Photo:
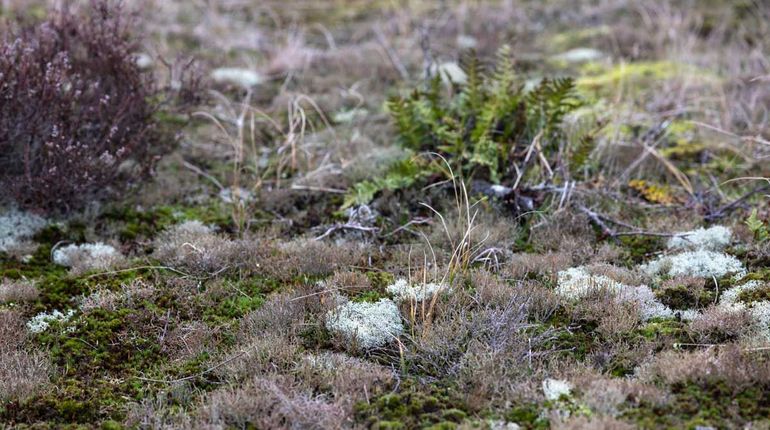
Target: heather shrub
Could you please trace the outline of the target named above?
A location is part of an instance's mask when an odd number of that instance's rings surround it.
[[[48,20],[33,26],[7,25],[0,38],[0,197],[13,199],[23,207],[50,212],[66,212],[125,189],[150,173],[159,156],[168,150],[174,140],[165,136],[155,118],[164,98],[151,73],[140,70],[135,61],[136,43],[133,16],[106,0],[93,0],[89,7],[76,11],[65,8],[50,12]]]

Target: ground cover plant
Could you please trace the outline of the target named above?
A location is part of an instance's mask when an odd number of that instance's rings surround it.
[[[770,283],[768,131],[770,9],[763,1],[402,1],[148,1],[143,2],[12,0],[0,2],[0,395],[0,428],[504,429],[770,428]]]
[[[109,188],[117,188],[112,193],[122,191],[131,181],[149,174],[159,157],[173,145],[173,134],[163,133],[154,117],[159,111],[162,94],[151,73],[141,69],[134,59],[137,49],[135,17],[124,12],[120,5],[94,1],[87,11],[76,12],[64,7],[55,11],[41,24],[18,24],[4,31],[0,59],[0,96],[3,100],[0,130],[0,142],[3,195],[10,196],[22,206],[36,210],[66,212],[109,194]]]

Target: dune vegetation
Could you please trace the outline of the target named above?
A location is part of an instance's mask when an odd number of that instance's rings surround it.
[[[770,429],[770,6],[761,0],[584,0],[435,0],[208,0],[70,1],[0,0],[0,428],[45,429],[658,429]]]

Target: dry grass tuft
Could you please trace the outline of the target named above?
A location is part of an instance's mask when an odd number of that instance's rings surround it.
[[[300,360],[302,350],[300,332],[308,327],[318,323],[319,317],[327,312],[320,295],[314,288],[301,288],[291,293],[283,293],[272,295],[260,308],[249,313],[241,321],[238,336],[238,345],[222,357],[218,357],[215,364],[226,363],[215,371],[223,378],[232,381],[237,381],[260,375],[289,372]]]
[[[255,261],[257,268],[251,268],[266,276],[282,280],[290,280],[299,275],[315,276],[328,275],[336,271],[349,269],[351,267],[364,264],[367,250],[366,245],[351,243],[335,244],[319,241],[302,239],[289,242],[278,243],[270,254],[266,254],[259,260]]]
[[[372,283],[368,276],[362,272],[354,271],[336,271],[326,283],[330,287],[334,288],[337,292],[342,292],[353,295],[363,292],[372,290]]]
[[[727,388],[738,392],[754,386],[770,387],[770,363],[761,357],[762,350],[745,349],[738,345],[729,344],[722,347],[706,349],[691,352],[671,351],[664,351],[654,358],[641,369],[639,373],[642,380],[649,381],[660,381],[668,385],[692,383],[701,384],[709,384],[724,383]]]
[[[121,289],[117,291],[113,291],[105,288],[98,289],[91,294],[82,299],[80,304],[82,312],[88,312],[97,309],[104,309],[110,311],[114,311],[122,307],[136,307],[143,301],[152,297],[156,290],[154,285],[141,279],[137,279],[130,282],[131,283],[121,285]]]
[[[350,410],[355,403],[361,401],[368,401],[370,397],[380,394],[394,383],[394,375],[393,370],[362,359],[349,356],[345,354],[324,352],[319,354],[307,355],[297,364],[295,373],[305,386],[312,388],[314,392],[326,392],[331,393],[336,402],[343,404]]]
[[[255,376],[288,373],[299,359],[301,350],[300,346],[295,339],[275,333],[268,332],[260,336],[255,336],[247,340],[241,341],[240,345],[224,357],[219,357],[218,362],[225,363],[214,372],[224,379],[234,381],[243,381]]]
[[[697,341],[701,343],[722,343],[726,341],[733,341],[748,335],[754,334],[758,328],[754,319],[747,310],[726,310],[718,306],[710,306],[703,310],[690,324],[690,328],[697,336]]]
[[[53,367],[47,356],[41,352],[28,352],[24,350],[11,350],[0,352],[0,401],[17,400],[23,400],[43,390],[48,383]]]
[[[513,287],[486,279],[483,274],[477,274],[476,279],[480,286],[473,294],[454,294],[436,303],[435,318],[431,321],[417,321],[405,353],[407,362],[418,373],[435,377],[449,377],[458,382],[472,408],[479,409],[533,396],[532,375],[542,370],[543,356],[537,351],[551,334],[547,332],[537,335],[528,332],[530,305],[535,302],[544,302],[535,289]]]
[[[27,331],[25,321],[20,312],[13,310],[0,310],[0,351],[9,351],[20,348],[24,343],[27,337]]]
[[[0,282],[0,303],[15,302],[22,302],[35,300],[38,296],[39,292],[35,286],[34,282],[27,280],[20,280],[2,279]]]
[[[248,245],[239,241],[232,241],[221,235],[217,234],[210,228],[196,221],[189,221],[173,227],[160,234],[155,241],[155,250],[153,256],[163,263],[172,267],[186,270],[199,274],[210,274],[223,271],[231,268]]]
[[[594,321],[598,323],[596,331],[605,337],[619,341],[628,333],[638,326],[640,322],[640,311],[637,304],[629,301],[623,302],[614,299],[614,293],[604,290],[599,290],[593,292],[575,304],[573,311],[574,318],[578,320]]]
[[[591,275],[598,276],[605,276],[615,281],[625,285],[634,286],[645,284],[645,276],[637,271],[633,271],[628,269],[604,263],[595,263],[587,266],[586,269]]]
[[[169,331],[163,338],[163,342],[166,349],[165,353],[175,361],[183,361],[191,359],[196,356],[205,351],[213,352],[213,348],[216,346],[214,337],[217,329],[213,329],[206,324],[200,321],[191,321],[183,323],[179,326]]]
[[[27,331],[24,320],[19,312],[8,310],[0,310],[0,401],[22,400],[44,389],[49,380],[53,367],[45,353],[27,351],[23,347],[27,337]]]
[[[272,333],[292,337],[296,336],[299,330],[315,315],[320,315],[326,312],[322,302],[323,295],[313,288],[301,288],[293,292],[274,294],[258,309],[253,311],[245,316],[240,323],[240,338],[244,339],[257,338],[267,333]]]
[[[511,256],[503,271],[504,274],[515,279],[524,279],[529,277],[542,275],[553,276],[559,271],[564,270],[573,266],[573,259],[570,254],[562,252],[549,252],[544,254],[540,254],[518,253]]]
[[[196,426],[211,428],[231,427],[236,428],[246,428],[250,427],[270,429],[338,429],[344,427],[347,421],[346,414],[342,406],[313,395],[309,390],[303,390],[292,376],[273,376],[263,377],[257,376],[236,387],[226,387],[213,392],[205,399]]]

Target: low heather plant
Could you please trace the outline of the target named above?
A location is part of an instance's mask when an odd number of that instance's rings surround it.
[[[0,197],[13,199],[23,207],[48,212],[66,212],[124,189],[150,173],[159,156],[169,149],[174,139],[164,135],[155,118],[164,98],[151,73],[141,70],[134,59],[137,50],[133,16],[106,0],[92,0],[89,7],[76,13],[66,8],[51,12],[47,20],[34,26],[10,25],[0,36]]]

